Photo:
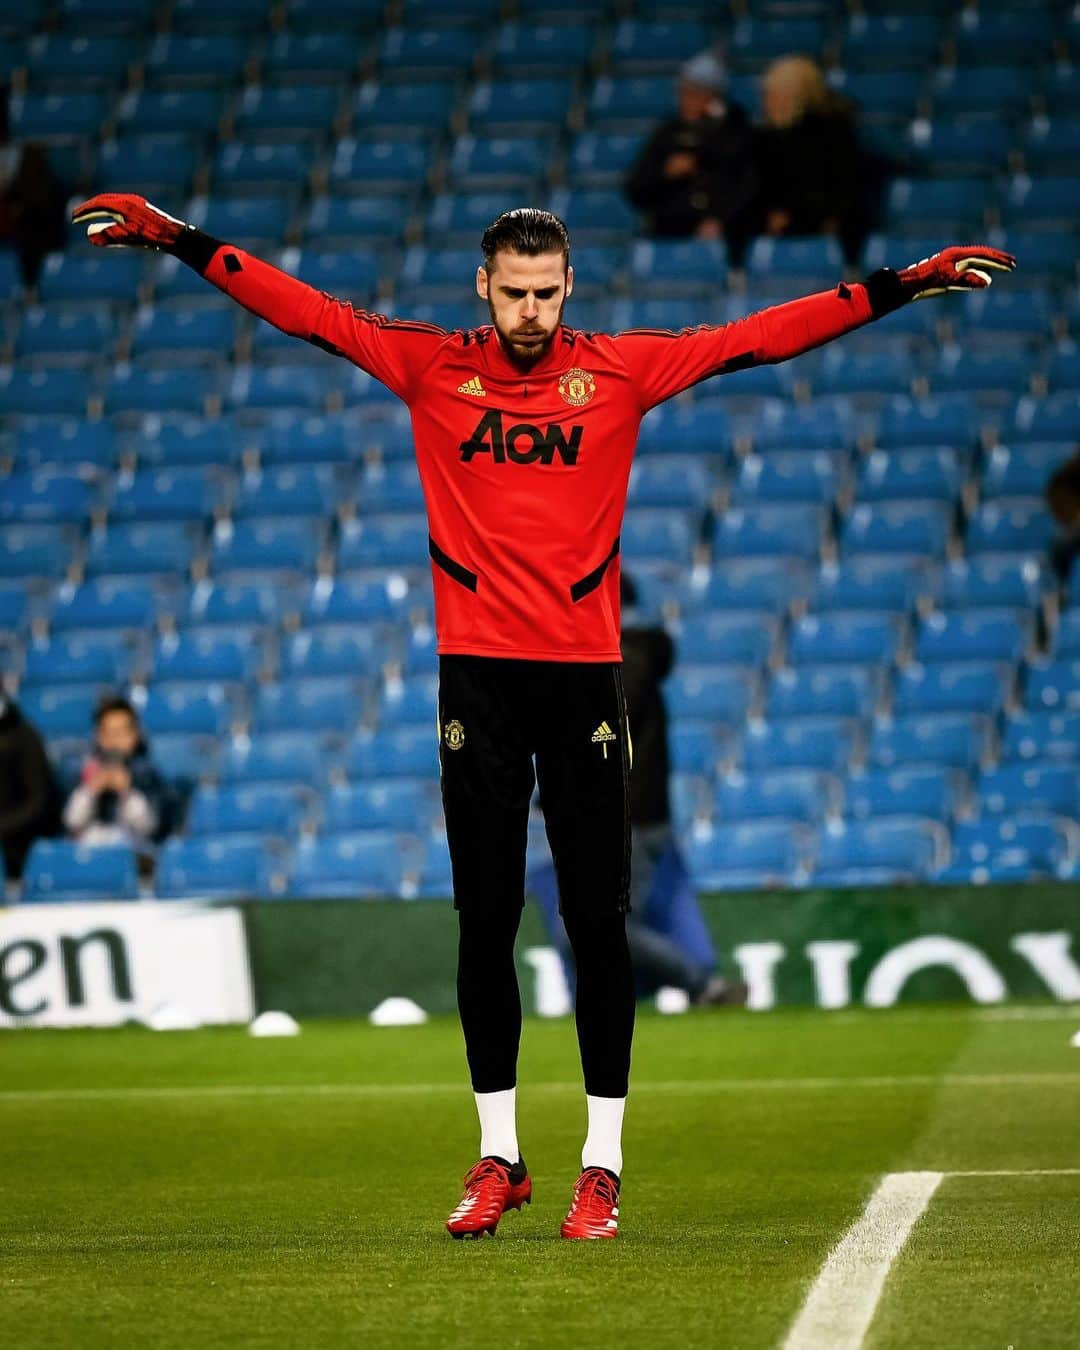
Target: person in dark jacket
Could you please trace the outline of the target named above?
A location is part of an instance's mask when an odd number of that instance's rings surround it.
[[[774,236],[833,235],[839,238],[847,263],[857,264],[869,223],[860,178],[862,159],[853,109],[849,102],[828,88],[820,68],[806,56],[787,56],[772,63],[762,76],[762,101],[766,122],[755,131],[754,156],[761,181],[757,223],[763,233]]]
[[[143,853],[166,832],[168,821],[168,795],[165,781],[152,762],[135,709],[126,698],[112,696],[101,703],[95,713],[93,752],[83,765],[81,781],[69,797],[62,818],[67,831],[79,841],[89,844],[126,844]]]
[[[641,150],[626,181],[626,194],[632,205],[644,214],[647,231],[652,237],[726,239],[732,265],[741,265],[758,188],[753,160],[751,126],[745,109],[725,95],[726,73],[722,63],[711,52],[703,52],[682,66],[677,86],[677,113],[656,128]]]
[[[50,165],[46,151],[42,145],[30,142],[24,146],[18,166],[3,190],[3,205],[13,244],[19,255],[23,284],[28,288],[36,286],[45,257],[49,252],[63,250],[66,244],[67,218],[66,208],[67,190]]]
[[[1059,528],[1050,548],[1051,561],[1061,581],[1067,584],[1075,561],[1080,555],[1080,453],[1077,453],[1059,467],[1050,478],[1046,490],[1048,506]]]
[[[58,795],[55,781],[42,739],[34,725],[25,718],[15,701],[0,689],[0,834],[5,874],[8,880],[17,880],[21,877],[27,855],[35,839],[55,834],[59,824]]]

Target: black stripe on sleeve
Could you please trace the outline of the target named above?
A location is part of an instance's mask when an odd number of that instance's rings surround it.
[[[429,553],[434,563],[456,581],[467,589],[475,593],[478,587],[478,574],[465,567],[442,550],[429,533]]]

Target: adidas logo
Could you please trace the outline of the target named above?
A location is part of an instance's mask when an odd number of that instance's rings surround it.
[[[487,392],[482,385],[479,377],[473,377],[458,386],[457,392],[468,395],[481,398],[486,398]]]
[[[595,744],[602,744],[604,757],[607,758],[607,743],[617,741],[617,735],[612,730],[606,721],[602,721],[594,732],[591,737],[591,742]]]

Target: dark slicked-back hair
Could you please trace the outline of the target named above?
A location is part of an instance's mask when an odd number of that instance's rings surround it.
[[[485,267],[489,274],[493,270],[495,255],[503,250],[534,256],[550,252],[562,252],[564,264],[568,263],[570,243],[568,231],[563,221],[550,212],[536,208],[527,207],[513,209],[502,214],[484,231],[481,244]]]

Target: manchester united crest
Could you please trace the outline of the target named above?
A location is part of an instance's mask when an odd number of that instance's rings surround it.
[[[447,747],[452,750],[458,750],[463,746],[465,739],[465,733],[462,723],[456,719],[452,719],[445,728],[444,739]]]
[[[574,407],[580,407],[590,402],[596,391],[596,382],[593,375],[579,368],[574,368],[564,373],[560,378],[558,384],[559,393],[565,402]]]

